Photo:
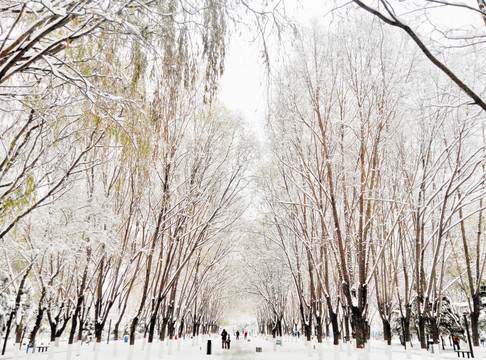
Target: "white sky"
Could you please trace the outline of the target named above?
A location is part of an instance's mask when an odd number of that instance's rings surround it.
[[[266,99],[266,71],[261,54],[261,44],[252,41],[254,34],[245,33],[240,34],[234,33],[231,38],[226,60],[226,68],[220,83],[220,99],[228,108],[242,114],[260,140],[264,138],[264,131]],[[320,0],[285,0],[285,12],[287,16],[297,19],[302,24],[309,24],[311,18],[322,18],[332,6],[333,1],[326,4]],[[272,0],[269,5],[272,6]]]
[[[249,40],[246,36],[233,36],[226,61],[226,69],[221,81],[220,98],[225,105],[232,110],[241,113],[246,120],[250,125],[258,136],[263,136],[265,104],[265,86],[264,67],[259,57],[259,48],[257,44],[251,44]]]

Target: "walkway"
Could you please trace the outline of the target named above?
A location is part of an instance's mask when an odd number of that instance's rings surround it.
[[[251,341],[239,340],[232,340],[230,350],[222,350],[220,336],[214,335],[210,338],[212,342],[212,355],[206,355],[206,340],[197,344],[188,339],[183,341],[167,341],[161,344],[155,343],[150,352],[148,346],[143,347],[143,342],[140,338],[135,344],[133,360],[260,360],[439,360],[454,360],[458,359],[454,353],[450,353],[433,355],[429,352],[424,352],[414,348],[408,356],[399,344],[393,344],[393,353],[385,351],[385,345],[381,342],[373,342],[370,350],[357,351],[351,347],[344,345],[337,349],[333,346],[325,343],[320,348],[318,344],[307,347],[303,344],[303,339],[298,340],[291,338],[284,339],[283,346],[275,346],[271,338],[268,342],[262,338],[251,338]],[[128,360],[129,344],[121,342],[116,343],[116,353],[114,343],[110,341],[109,345],[101,344],[99,360]],[[37,353],[27,359],[30,360],[66,360],[66,345],[62,343],[60,348],[56,348],[50,359],[46,353]],[[81,349],[81,356],[76,356],[74,352],[71,360],[94,360],[93,346],[83,345]],[[486,359],[486,348],[481,348],[475,359]],[[11,348],[9,352],[5,357],[0,356],[0,360],[13,359]],[[19,355],[19,360],[26,359],[25,349]],[[256,353],[256,347],[262,347],[262,352]]]
[[[242,339],[236,340],[233,338],[230,349],[225,350],[221,349],[221,341],[214,341],[213,346],[213,352],[214,358],[220,359],[239,360],[248,360],[255,359],[261,354],[256,353],[256,346],[261,346],[262,341],[251,341],[249,342]],[[254,344],[259,343],[258,345]]]

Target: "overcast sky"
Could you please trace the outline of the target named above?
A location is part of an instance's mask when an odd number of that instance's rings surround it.
[[[261,55],[262,47],[258,42],[253,41],[255,35],[243,30],[243,33],[234,32],[231,38],[226,60],[226,67],[225,72],[221,80],[220,97],[223,103],[232,110],[241,113],[261,140],[265,131],[263,131],[266,100],[266,72],[264,63]],[[311,19],[320,19],[324,21],[324,16],[328,11],[322,1],[316,0],[285,0],[285,8],[281,10],[288,16],[293,18],[303,25],[310,24]],[[275,57],[282,54],[272,54],[271,61],[277,61]],[[328,2],[326,7],[330,8],[333,2]],[[265,40],[272,42],[271,36]],[[275,67],[275,63],[270,64]]]
[[[262,136],[263,132],[265,101],[265,84],[264,67],[259,55],[259,44],[251,43],[248,35],[242,34],[241,36],[235,35],[232,37],[228,55],[226,62],[226,69],[221,81],[221,88],[220,97],[222,101],[226,106],[234,111],[241,113],[251,125],[257,135]]]

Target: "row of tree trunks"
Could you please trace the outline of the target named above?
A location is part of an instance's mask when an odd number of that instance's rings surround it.
[[[8,340],[13,322],[18,313],[22,298],[22,296],[24,293],[24,289],[25,283],[32,267],[33,266],[29,266],[26,270],[19,284],[17,291],[14,307],[10,313],[8,319],[6,323],[5,336],[3,345],[2,350],[2,355],[5,355]]]

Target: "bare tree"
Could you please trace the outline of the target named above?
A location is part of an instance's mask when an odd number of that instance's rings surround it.
[[[380,0],[372,3],[360,0],[355,0],[351,2],[376,17],[386,24],[403,30],[412,40],[429,61],[450,79],[473,103],[486,111],[486,105],[481,94],[482,89],[475,88],[469,84],[473,82],[470,75],[463,75],[460,70],[447,63],[438,56],[433,45],[437,40],[426,39],[424,34],[420,33],[419,27],[427,28],[422,24],[426,23],[433,33],[440,36],[441,46],[441,52],[447,54],[447,48],[468,48],[481,41],[481,25],[484,25],[485,17],[483,0],[472,1],[468,3],[461,3],[454,1],[438,1],[434,0],[425,2],[422,5],[404,6],[397,1]],[[463,16],[469,18],[476,28],[472,34],[463,35],[452,25],[443,22],[439,23],[432,20],[430,15],[436,7],[440,7],[450,12],[460,11]],[[450,37],[448,33],[454,34]]]

